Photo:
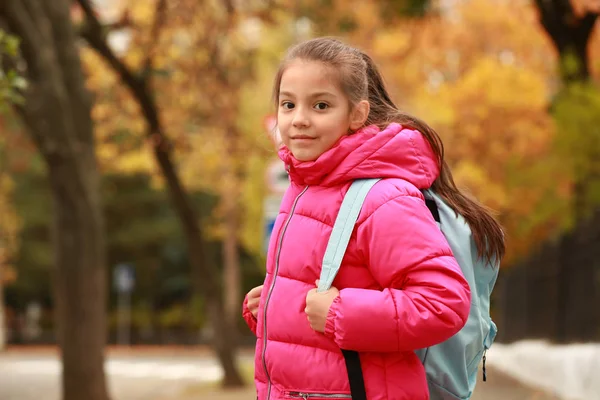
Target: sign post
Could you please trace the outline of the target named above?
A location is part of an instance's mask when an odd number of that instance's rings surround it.
[[[135,275],[133,266],[125,263],[120,263],[114,268],[113,275],[113,284],[118,293],[118,327],[117,344],[128,346],[130,342],[131,314],[131,294],[135,285]]]

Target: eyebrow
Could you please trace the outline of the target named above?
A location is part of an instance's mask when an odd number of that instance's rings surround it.
[[[333,93],[325,91],[321,91],[323,92],[317,92],[313,93],[308,97],[314,98],[326,96],[335,97]],[[279,95],[281,97],[295,97],[291,92],[285,91],[281,91]]]

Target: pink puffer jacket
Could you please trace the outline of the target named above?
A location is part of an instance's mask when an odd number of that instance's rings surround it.
[[[243,315],[257,338],[255,362],[255,381],[259,400],[351,398],[342,349],[359,351],[368,400],[417,400],[429,398],[424,369],[413,351],[443,341],[459,331],[466,322],[470,304],[470,291],[446,241],[427,208],[420,190],[431,186],[439,173],[431,148],[419,132],[392,124],[382,131],[372,125],[344,138],[314,162],[298,162],[285,147],[279,155],[289,168],[291,185],[284,198],[273,230],[267,258],[267,270],[257,318],[253,318],[244,301]],[[304,312],[306,295],[319,277],[323,256],[338,210],[351,181],[358,178],[385,178],[374,186],[365,201],[340,271],[333,284],[341,291],[330,309],[324,334],[315,332],[310,327]]]

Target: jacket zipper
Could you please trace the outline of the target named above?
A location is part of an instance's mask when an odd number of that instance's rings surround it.
[[[301,398],[307,400],[312,398],[325,399],[350,399],[352,395],[348,394],[334,394],[310,393],[298,392],[292,391],[294,392],[288,392],[288,396],[292,398]]]
[[[263,312],[263,345],[262,358],[263,366],[268,382],[268,389],[267,400],[270,400],[271,386],[271,380],[267,368],[265,356],[266,355],[267,339],[267,311],[271,296],[274,288],[279,267],[279,260],[283,238],[290,222],[300,197],[308,190],[309,186],[306,186],[300,194],[298,194],[294,201],[292,208],[283,228],[279,237],[276,254],[276,261],[275,270],[273,276],[273,280],[269,289]]]

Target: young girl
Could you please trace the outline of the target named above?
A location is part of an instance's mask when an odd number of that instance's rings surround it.
[[[460,193],[443,158],[442,143],[437,134],[424,123],[399,111],[390,99],[377,68],[367,55],[334,39],[320,38],[302,43],[290,49],[276,77],[273,96],[278,108],[277,120],[282,142],[279,154],[289,172],[291,184],[284,198],[273,230],[267,258],[267,272],[264,285],[250,291],[244,303],[244,317],[257,338],[255,365],[255,381],[259,400],[351,398],[348,374],[341,349],[359,351],[367,397],[371,400],[419,400],[429,398],[424,368],[413,351],[442,342],[458,332],[466,322],[470,306],[470,290],[446,241],[425,204],[421,189],[432,188],[468,221],[481,254],[500,259],[505,248],[501,229],[484,208]],[[361,178],[383,178],[370,190],[357,222],[341,268],[330,291],[317,293],[315,289],[327,243],[344,195],[352,181]]]

